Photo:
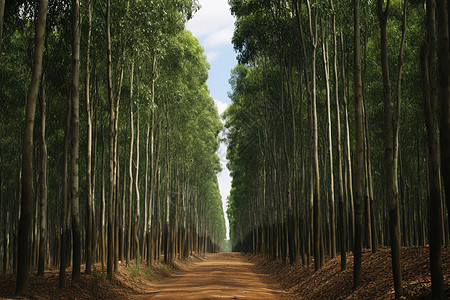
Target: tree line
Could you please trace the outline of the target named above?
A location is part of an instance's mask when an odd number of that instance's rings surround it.
[[[26,293],[30,269],[42,276],[46,268],[60,268],[59,285],[65,286],[67,267],[72,267],[72,281],[80,280],[82,263],[87,274],[100,267],[112,279],[121,262],[151,265],[154,260],[168,263],[191,254],[220,251],[225,235],[225,222],[216,174],[221,170],[217,152],[222,125],[206,84],[209,66],[198,40],[185,30],[185,24],[199,8],[196,0],[121,1],[73,0],[8,1],[2,0],[0,4],[0,231],[0,269],[2,274],[17,274],[16,293]]]
[[[321,269],[326,259],[340,255],[341,269],[346,269],[348,250],[354,253],[354,287],[360,286],[362,279],[362,247],[376,252],[380,244],[391,246],[395,298],[402,297],[400,246],[430,245],[430,265],[433,297],[441,297],[444,292],[441,258],[441,245],[448,245],[449,227],[450,159],[448,3],[444,0],[425,0],[327,1],[305,0],[276,1],[230,0],[231,9],[236,19],[233,42],[239,61],[230,78],[232,103],[226,112],[229,135],[228,158],[233,179],[228,211],[234,250],[258,253],[271,258],[309,266],[313,258],[315,270]]]

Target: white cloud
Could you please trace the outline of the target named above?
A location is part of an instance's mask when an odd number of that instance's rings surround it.
[[[209,35],[208,36],[205,41],[205,46],[209,48],[210,47],[212,48],[223,45],[227,45],[231,43],[231,41],[233,34],[234,28],[235,27],[231,26],[219,30],[214,32]]]
[[[220,51],[211,51],[207,53],[206,52],[206,56],[209,63],[210,61],[210,63],[219,57],[221,53]]]
[[[227,108],[229,104],[228,104],[216,99],[214,99],[215,104],[218,109],[219,115],[223,115],[222,114]]]
[[[228,4],[228,0],[200,0],[201,8],[194,16],[194,18],[187,23],[187,29],[191,31],[195,36],[199,37],[205,37],[210,35],[217,31],[234,24],[234,18],[231,14],[229,5]]]
[[[211,61],[216,59],[221,55],[216,51],[224,46],[231,45],[231,40],[234,29],[234,18],[231,14],[229,5],[228,4],[228,0],[200,0],[201,8],[186,25],[186,29],[192,32],[201,42],[207,53],[214,53],[214,56],[208,56],[208,60]]]

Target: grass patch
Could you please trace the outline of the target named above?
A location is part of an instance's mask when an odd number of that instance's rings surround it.
[[[167,266],[166,265],[162,265],[160,268],[161,271],[167,271]]]
[[[130,264],[126,269],[127,271],[133,279],[134,278],[143,275],[147,276],[148,277],[153,278],[153,274],[151,268],[152,267],[144,267],[140,264]]]
[[[146,267],[146,269],[145,267],[143,271],[144,273],[144,274],[151,278],[155,277],[154,276],[152,272],[152,271],[151,267]]]
[[[96,269],[94,265],[92,272],[92,274],[94,278],[102,280],[107,278],[107,275],[105,271],[99,270]]]

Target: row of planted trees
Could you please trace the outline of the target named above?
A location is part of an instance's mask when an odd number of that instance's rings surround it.
[[[0,203],[1,207],[0,238],[0,258],[1,274],[17,273],[17,293],[26,292],[30,267],[42,276],[46,267],[60,268],[60,286],[65,285],[66,269],[72,265],[72,280],[80,279],[81,264],[85,264],[85,272],[90,274],[95,263],[100,263],[102,270],[106,266],[107,275],[112,278],[121,261],[128,265],[134,258],[137,264],[144,260],[149,267],[154,260],[169,263],[177,258],[185,258],[193,252],[203,254],[208,251],[219,251],[225,236],[225,223],[216,175],[221,166],[216,153],[221,123],[206,84],[209,66],[197,39],[184,29],[185,23],[198,8],[196,2],[188,0],[126,1],[41,1],[3,1],[0,66]]]
[[[226,112],[229,132],[228,158],[233,179],[228,211],[233,249],[294,262],[299,260],[309,266],[313,257],[315,269],[320,269],[327,257],[333,258],[340,252],[341,268],[346,269],[347,251],[354,251],[354,285],[362,284],[361,255],[363,246],[376,252],[379,245],[391,245],[396,298],[402,295],[400,247],[430,244],[430,262],[434,297],[443,294],[440,250],[441,244],[448,244],[449,231],[448,222],[449,197],[445,197],[444,187],[448,188],[449,118],[449,51],[447,1],[422,1],[390,0],[366,1],[315,1],[311,0],[273,1],[252,1],[230,0],[231,10],[237,19],[233,40],[240,64],[234,69],[231,79],[233,102]]]

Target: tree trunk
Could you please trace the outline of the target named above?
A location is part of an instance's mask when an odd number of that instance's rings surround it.
[[[448,0],[437,0],[438,38],[438,62],[439,82],[440,124],[441,169],[446,195],[445,199],[446,201],[448,216],[450,219],[450,84],[449,80],[450,72],[449,38],[448,7]]]
[[[63,208],[61,216],[62,231],[61,238],[60,266],[59,285],[61,288],[65,286],[65,275],[67,264],[67,241],[69,238],[69,231],[70,229],[68,225],[69,224],[68,220],[69,186],[68,182],[69,178],[68,169],[68,165],[70,142],[69,144],[72,104],[71,97],[68,97],[67,107],[66,114],[66,121],[64,131],[64,163],[62,181],[63,179]]]
[[[43,276],[45,268],[46,249],[47,219],[47,154],[46,131],[46,105],[45,82],[45,74],[43,71],[41,82],[40,104],[41,120],[41,138],[40,142],[41,146],[41,152],[40,181],[40,190],[39,213],[40,226],[39,243],[39,248],[38,269],[37,276]]]
[[[335,211],[335,200],[334,177],[334,172],[332,136],[331,111],[331,100],[330,77],[330,69],[329,64],[328,49],[326,41],[323,41],[323,57],[325,69],[325,74],[327,101],[327,114],[328,136],[328,145],[330,170],[329,171],[330,175],[330,179],[329,185],[330,189],[329,193],[330,201],[330,228],[331,258],[334,258],[336,255],[336,244]]]
[[[79,203],[79,79],[80,57],[80,4],[79,0],[72,0],[72,32],[73,36],[72,51],[72,72],[71,76],[72,92],[72,106],[71,129],[71,138],[72,142],[71,157],[71,189],[72,211],[73,248],[73,263],[72,280],[76,282],[80,280],[81,258],[81,237],[80,226]]]
[[[127,238],[127,245],[126,250],[127,254],[126,259],[126,264],[128,265],[130,261],[131,257],[131,237],[132,215],[132,209],[133,187],[133,161],[134,139],[134,122],[133,103],[132,98],[133,100],[133,83],[134,67],[134,63],[132,63],[131,68],[130,91],[130,120],[131,130],[130,145],[129,168],[129,175],[130,179],[129,186],[129,196],[128,215]]]
[[[145,184],[144,205],[144,227],[143,246],[142,248],[146,247],[146,251],[142,251],[142,257],[147,260],[147,266],[149,266],[149,257],[148,253],[149,239],[149,233],[150,229],[149,222],[149,196],[148,192],[149,168],[149,147],[150,125],[149,121],[147,124],[145,150],[145,176],[144,180]]]
[[[343,90],[344,111],[345,115],[345,136],[344,147],[343,151],[345,156],[341,164],[342,176],[342,197],[340,200],[340,211],[342,227],[341,228],[341,235],[340,239],[341,243],[341,270],[344,270],[346,267],[346,253],[348,241],[348,229],[347,222],[348,218],[347,203],[352,200],[353,194],[353,189],[351,183],[351,179],[349,182],[348,178],[352,178],[346,173],[351,173],[351,168],[349,162],[350,155],[350,151],[347,145],[349,144],[348,121],[348,106],[346,90],[345,61],[343,41],[343,36],[342,32],[340,36],[341,46],[341,74],[343,86],[342,90]],[[341,146],[340,142],[338,146]],[[351,185],[348,187],[349,183]],[[347,165],[349,166],[347,169]]]
[[[340,250],[341,256],[341,270],[345,270],[346,264],[345,232],[344,223],[344,191],[343,180],[342,163],[341,131],[340,112],[339,95],[339,91],[338,86],[339,86],[338,63],[337,43],[336,22],[336,12],[334,8],[334,4],[333,0],[330,0],[331,9],[333,13],[333,25],[332,29],[333,35],[333,45],[334,49],[333,54],[334,74],[335,80],[335,91],[336,113],[337,142],[338,166],[338,175],[339,197],[338,201],[340,218],[339,219]]]
[[[4,12],[6,0],[0,0],[0,51],[1,53],[1,48],[3,33],[4,14]]]
[[[387,18],[390,1],[388,0],[385,9],[383,9],[383,0],[377,0],[377,11],[380,27],[381,51],[381,62],[383,83],[384,105],[384,140],[385,146],[384,165],[386,188],[385,187],[386,199],[388,204],[390,225],[389,227],[392,258],[393,275],[394,281],[395,297],[400,298],[403,294],[400,254],[400,220],[399,211],[398,190],[397,169],[396,165],[398,153],[396,148],[398,147],[397,143],[394,139],[393,117],[392,108],[390,79],[389,76],[388,53],[386,30],[387,24]]]
[[[308,13],[309,17],[312,52],[312,96],[312,112],[313,158],[314,169],[313,176],[314,180],[313,189],[313,213],[314,247],[314,260],[315,270],[319,269],[323,263],[320,250],[321,248],[321,219],[320,196],[320,175],[318,151],[318,135],[317,106],[316,75],[316,63],[317,41],[317,10],[316,15],[313,20],[311,9],[310,1],[307,0]]]
[[[113,278],[114,250],[114,229],[113,225],[114,215],[114,196],[115,188],[114,183],[115,179],[114,170],[114,160],[115,162],[114,145],[115,113],[114,105],[115,106],[112,87],[112,68],[111,45],[111,35],[110,31],[111,23],[110,0],[107,0],[106,15],[107,46],[107,60],[108,94],[110,115],[109,146],[109,167],[110,171],[109,178],[110,184],[109,188],[110,190],[108,202],[108,238],[107,242],[108,246],[107,265],[107,274],[108,278]]]
[[[89,0],[88,7],[88,37],[87,42],[86,65],[86,80],[85,84],[86,98],[87,124],[87,149],[86,172],[87,198],[87,211],[86,234],[86,264],[85,273],[90,275],[91,271],[93,251],[92,250],[94,240],[92,239],[93,229],[93,195],[94,191],[92,188],[93,184],[92,177],[92,116],[93,111],[90,99],[90,46],[91,38],[92,16],[92,1]]]
[[[140,121],[139,114],[139,106],[137,109],[137,113],[136,136],[136,174],[135,178],[136,200],[136,216],[134,230],[136,249],[136,264],[138,264],[140,255],[139,250],[140,248],[139,243],[139,239],[140,217],[140,203],[139,180],[139,155],[140,151],[139,146],[139,130],[140,126],[139,121]]]
[[[100,242],[101,260],[102,270],[104,270],[105,258],[106,253],[105,222],[106,207],[105,182],[105,176],[104,159],[105,145],[103,132],[103,126],[102,129],[102,149],[101,176],[101,197],[100,220]]]
[[[40,0],[38,10],[38,14],[35,31],[35,45],[31,79],[27,94],[27,100],[25,121],[23,137],[22,152],[22,183],[21,210],[18,233],[17,272],[16,293],[20,295],[26,292],[28,285],[29,255],[29,235],[31,215],[33,172],[33,134],[36,105],[42,68],[42,63],[44,47],[44,35],[45,35],[48,0]]]
[[[362,257],[362,244],[361,240],[362,230],[362,220],[361,205],[363,197],[363,184],[362,182],[364,161],[363,152],[364,140],[363,142],[362,102],[363,92],[362,88],[361,67],[360,31],[360,0],[354,0],[354,67],[354,76],[355,80],[354,84],[355,104],[355,113],[356,143],[354,170],[353,183],[355,194],[354,204],[355,210],[354,216],[355,220],[354,256],[354,286],[355,288],[361,285],[362,281],[361,259]]]
[[[436,23],[435,19],[436,9],[436,4],[435,0],[427,0],[426,5],[427,10],[426,27],[427,28],[426,41],[421,54],[421,60],[423,87],[424,110],[428,141],[428,164],[429,198],[429,231],[430,253],[430,264],[433,298],[440,298],[444,292],[444,285],[442,271],[441,248],[441,192],[439,169],[438,135],[437,126],[437,91],[436,64]]]

